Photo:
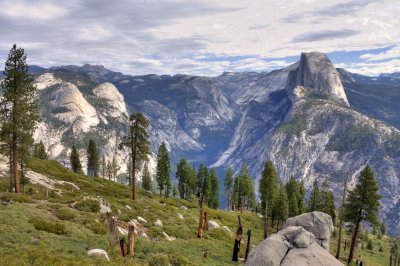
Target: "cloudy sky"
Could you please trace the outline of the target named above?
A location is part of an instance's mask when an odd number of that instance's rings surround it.
[[[80,65],[87,63],[102,65],[110,69],[129,74],[174,74],[178,73],[212,75],[217,75],[224,71],[268,71],[286,66],[298,60],[300,52],[319,51],[328,53],[334,64],[354,72],[370,75],[400,71],[400,0],[394,0],[276,0],[208,0],[204,1],[176,0],[115,0],[70,0],[66,1],[38,0],[0,0],[0,59],[3,63],[13,42],[27,50],[29,63],[46,67],[71,64]]]

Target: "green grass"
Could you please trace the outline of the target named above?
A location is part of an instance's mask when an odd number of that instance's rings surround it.
[[[185,200],[168,198],[161,198],[157,195],[139,189],[136,202],[129,199],[130,191],[129,187],[106,180],[73,174],[55,161],[32,160],[29,164],[30,169],[56,179],[72,182],[78,186],[79,191],[68,185],[59,186],[63,194],[46,193],[46,189],[34,184],[27,185],[24,191],[33,190],[32,195],[16,195],[6,192],[8,177],[0,178],[0,254],[0,265],[195,265],[232,265],[231,258],[234,238],[239,212],[229,212],[211,209],[207,209],[209,219],[229,227],[233,234],[220,229],[214,229],[206,231],[203,239],[196,238],[198,222],[199,210],[196,204]],[[75,208],[73,203],[96,197],[100,197],[109,202],[113,213],[122,221],[128,221],[139,216],[143,217],[148,223],[143,225],[148,229],[149,240],[138,236],[135,241],[135,258],[122,258],[114,249],[110,248],[104,216],[89,208]],[[262,220],[256,214],[244,211],[241,215],[244,231],[252,230],[252,245],[261,242],[263,237]],[[375,250],[371,251],[365,249],[356,253],[366,258],[367,265],[385,265],[388,252],[387,242],[381,240],[384,251],[378,252],[377,240],[373,239]],[[109,263],[86,255],[87,249],[100,248],[106,250],[111,259]],[[163,235],[163,231],[169,235],[178,238],[174,241],[167,241]],[[164,223],[163,229],[153,225],[158,218]],[[243,243],[239,256],[244,257],[245,246]],[[333,253],[335,240],[333,238],[331,246]],[[178,213],[183,215],[183,220],[178,217]],[[207,257],[202,256],[204,252],[208,253]],[[181,206],[187,206],[187,210],[182,209]]]

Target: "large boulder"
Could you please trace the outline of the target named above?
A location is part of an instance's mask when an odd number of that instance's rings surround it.
[[[296,266],[315,265],[334,266],[343,264],[332,256],[321,243],[322,239],[329,242],[332,225],[332,220],[329,215],[319,212],[314,212],[301,215],[288,219],[284,229],[275,234],[273,234],[251,250],[247,259],[245,265],[250,266],[254,265],[261,266],[296,265]],[[312,232],[314,231],[316,235]]]
[[[106,251],[102,249],[92,249],[87,252],[88,257],[89,256],[93,256],[102,258],[108,261],[109,261],[109,257]]]
[[[300,226],[314,235],[317,243],[319,244],[325,249],[329,251],[329,245],[331,233],[334,229],[332,219],[329,215],[322,212],[315,211],[310,213],[306,213],[287,219],[284,227],[296,226]]]

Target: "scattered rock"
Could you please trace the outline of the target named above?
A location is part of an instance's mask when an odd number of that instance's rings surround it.
[[[126,206],[124,207],[130,211],[133,209],[128,205],[124,205]]]
[[[182,214],[178,213],[177,212],[178,217],[183,220],[184,218]]]
[[[263,214],[257,213],[257,216],[261,218],[265,217],[262,215]]]
[[[101,214],[105,214],[109,212],[112,212],[110,204],[105,200],[101,198],[102,199],[98,199],[100,203],[100,212]]]
[[[189,209],[185,206],[181,206],[181,209],[185,210]]]
[[[154,224],[156,226],[163,227],[163,224],[161,220],[159,219],[158,218]]]
[[[144,223],[148,223],[146,222],[148,221],[143,218],[139,216],[138,215],[137,220]]]
[[[216,222],[211,220],[209,221],[208,222],[208,228],[211,229],[220,228],[220,225]]]
[[[102,249],[92,249],[87,252],[88,257],[89,256],[94,256],[103,258],[107,260],[108,261],[109,261],[109,257],[106,251]]]
[[[230,229],[228,228],[230,227],[225,226],[221,227],[224,229],[222,230],[228,231],[226,232],[232,233]]]
[[[170,236],[164,232],[163,233],[164,237],[169,241],[172,241],[176,240],[176,237]]]
[[[122,235],[128,235],[128,230],[125,229],[118,226],[117,229],[118,229],[118,233]]]

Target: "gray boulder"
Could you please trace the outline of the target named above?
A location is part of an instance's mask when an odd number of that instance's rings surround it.
[[[314,235],[317,243],[321,245],[324,249],[329,250],[329,244],[331,233],[334,229],[332,219],[329,215],[322,212],[314,211],[316,212],[306,213],[287,219],[284,227],[296,226],[300,226]]]
[[[244,265],[251,266],[268,266],[291,265],[301,266],[310,265],[332,266],[343,265],[340,261],[336,260],[325,248],[329,247],[330,233],[333,227],[331,217],[321,212],[312,212],[290,218],[283,229],[277,233],[272,235],[253,248],[252,248]]]
[[[285,257],[280,265],[285,266],[290,266],[294,265],[299,266],[318,265],[325,266],[343,266],[343,264],[335,258],[328,252],[319,245],[316,242],[305,248],[301,248],[291,249]]]
[[[93,256],[102,258],[108,261],[110,260],[108,255],[106,251],[102,249],[92,249],[87,252],[88,257],[89,256]]]

